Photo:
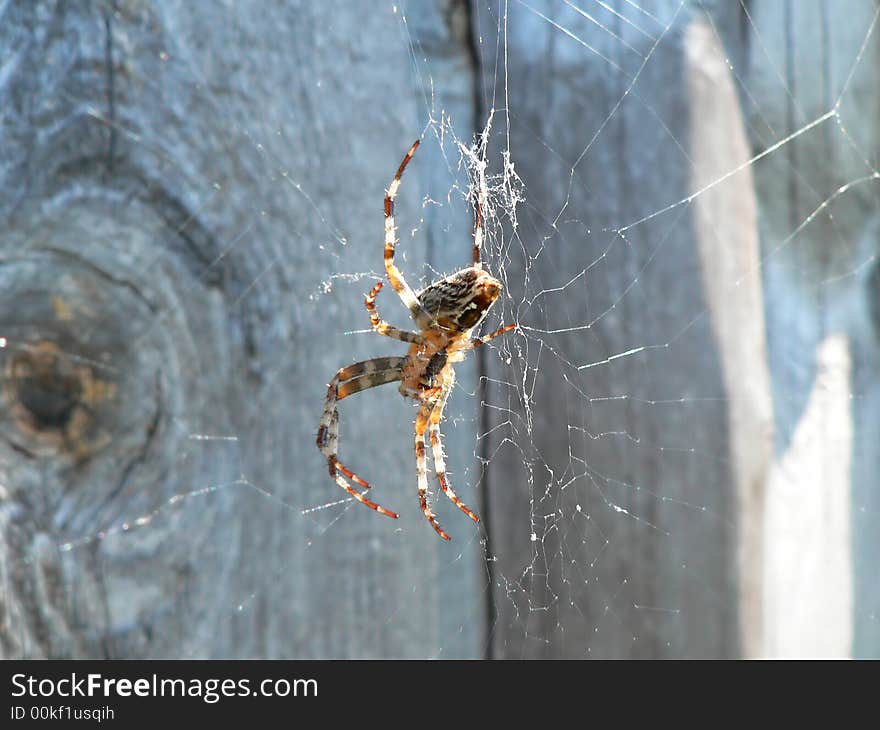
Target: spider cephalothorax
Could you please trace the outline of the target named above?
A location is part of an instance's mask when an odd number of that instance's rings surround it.
[[[503,289],[501,283],[483,271],[480,257],[483,237],[482,204],[477,202],[473,250],[473,265],[452,274],[415,293],[394,264],[396,233],[392,206],[403,173],[419,144],[417,140],[403,159],[385,196],[385,266],[388,279],[410,313],[419,331],[415,332],[401,330],[382,321],[374,303],[383,283],[378,281],[364,301],[375,332],[411,344],[406,356],[375,358],[342,368],[331,381],[317,435],[317,445],[327,460],[330,474],[340,486],[360,502],[382,514],[396,518],[396,514],[371,501],[353,487],[346,477],[365,490],[371,486],[337,459],[339,434],[337,401],[357,392],[391,382],[400,382],[399,392],[421,404],[415,422],[415,445],[420,505],[426,517],[439,535],[448,540],[427,502],[426,431],[429,435],[437,478],[441,489],[451,501],[476,522],[480,518],[457,498],[447,481],[440,431],[444,407],[455,380],[453,364],[462,360],[467,352],[512,329],[516,325],[505,325],[484,338],[471,338],[471,332],[482,320]]]

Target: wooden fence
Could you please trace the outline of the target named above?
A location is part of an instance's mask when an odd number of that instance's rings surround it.
[[[237,4],[43,1],[5,3],[0,21],[0,335],[3,403],[0,430],[0,651],[6,657],[712,657],[880,654],[878,366],[877,167],[877,5],[872,0],[594,3],[436,0],[400,4],[257,2]],[[395,523],[354,503],[333,483],[313,441],[327,383],[339,367],[371,356],[402,354],[398,343],[371,335],[362,296],[382,274],[382,196],[405,149],[422,134],[425,141],[405,177],[397,205],[401,266],[415,286],[468,263],[473,226],[456,139],[469,143],[493,112],[487,159],[493,175],[508,151],[525,193],[514,230],[509,219],[494,220],[486,264],[506,286],[497,314],[521,328],[463,363],[444,426],[447,459],[457,491],[485,517],[479,528],[441,498],[436,509],[454,541],[444,544],[425,523],[417,499],[410,408],[390,387],[361,394],[341,406],[342,458],[373,483],[373,498],[401,515]],[[407,317],[392,291],[378,299],[383,315],[401,326]]]

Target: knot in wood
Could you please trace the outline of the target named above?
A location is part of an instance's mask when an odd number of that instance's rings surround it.
[[[8,360],[4,380],[5,399],[15,426],[35,447],[47,447],[68,452],[78,459],[86,458],[95,448],[95,412],[100,403],[114,395],[115,386],[97,377],[91,366],[66,353],[56,343],[43,340],[35,343],[22,345]]]

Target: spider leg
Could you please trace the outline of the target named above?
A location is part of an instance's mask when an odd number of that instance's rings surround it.
[[[435,398],[424,403],[421,407],[416,418],[415,427],[415,446],[418,480],[418,486],[420,505],[425,516],[438,535],[445,540],[450,540],[450,536],[442,529],[427,502],[427,472],[425,448],[425,433],[428,427],[431,413],[437,401]]]
[[[440,423],[449,393],[452,387],[452,382],[444,390],[444,391],[430,415],[430,423],[429,434],[432,448],[435,472],[442,490],[447,497],[461,510],[475,522],[479,522],[479,517],[459,499],[448,483],[443,452],[440,428]]]
[[[317,447],[327,459],[329,472],[339,486],[360,502],[380,513],[396,519],[397,514],[386,509],[366,498],[351,486],[345,476],[365,489],[370,489],[370,484],[361,478],[337,459],[339,436],[339,419],[337,404],[341,399],[370,388],[401,380],[404,357],[382,357],[356,363],[339,370],[329,385],[325,406],[319,425],[316,440]]]
[[[471,338],[470,343],[471,349],[477,348],[485,344],[495,338],[517,328],[518,324],[508,324],[510,325],[505,325],[490,334],[480,338]]]
[[[417,333],[398,329],[381,319],[375,305],[375,301],[376,297],[382,288],[383,282],[379,281],[375,285],[365,299],[365,306],[370,316],[372,326],[374,330],[380,334],[405,342],[422,344],[425,340]]]
[[[483,214],[482,201],[479,196],[475,208],[475,225],[473,251],[473,266],[478,269],[482,269],[481,252],[484,237],[483,226]]]
[[[384,257],[386,273],[393,287],[411,314],[414,320],[420,329],[424,329],[432,320],[431,316],[424,310],[414,292],[394,263],[395,248],[397,242],[394,215],[394,201],[400,185],[402,175],[406,167],[419,145],[419,140],[416,140],[403,159],[386,193],[384,200],[385,230],[385,240]]]

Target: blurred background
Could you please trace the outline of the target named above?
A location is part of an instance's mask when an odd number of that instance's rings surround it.
[[[178,2],[174,0],[10,0],[0,5],[0,650],[4,657],[512,658],[880,656],[880,289],[878,201],[879,4],[874,0],[430,0],[402,2]],[[422,141],[397,198],[398,263],[416,289],[470,262],[474,190],[488,194],[485,266],[506,285],[482,331],[513,322],[520,326],[457,366],[458,381],[442,427],[453,488],[483,517],[477,526],[444,498],[430,473],[431,499],[452,542],[440,541],[418,508],[411,403],[387,385],[341,403],[341,460],[374,484],[370,497],[401,515],[396,522],[362,507],[334,484],[314,441],[328,383],[339,367],[370,357],[404,354],[401,343],[372,334],[362,296],[384,275],[382,197],[403,155],[416,137]],[[385,319],[408,328],[408,313],[388,286],[377,302]]]

